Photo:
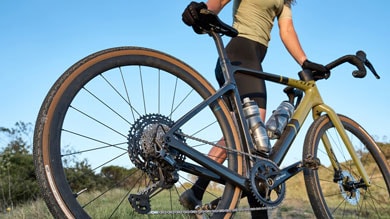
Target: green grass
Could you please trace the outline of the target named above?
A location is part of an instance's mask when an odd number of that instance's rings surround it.
[[[21,205],[18,206],[13,209],[9,209],[9,211],[1,213],[0,214],[0,218],[9,219],[16,219],[14,218],[21,219],[49,219],[53,218],[48,209],[46,205],[42,199],[40,199],[36,201],[32,201],[25,204]]]
[[[270,218],[281,218],[285,219],[294,218],[300,218],[304,219],[311,218],[315,218],[311,206],[309,202],[304,183],[303,174],[299,174],[286,182],[286,196],[282,204],[277,209],[269,210]],[[131,218],[142,219],[146,218],[150,219],[157,218],[175,218],[170,215],[142,215],[135,212],[131,207],[127,199],[128,195],[127,191],[123,189],[117,189],[112,191],[106,196],[99,198],[98,206],[106,206],[103,208],[97,208],[92,206],[86,208],[93,218],[107,218],[111,212],[106,209],[114,209],[122,199],[123,201],[118,210],[113,218]],[[39,200],[30,202],[20,206],[18,206],[8,212],[0,213],[0,218],[10,219],[15,218],[39,219],[52,218],[43,200]],[[185,191],[182,189],[163,190],[159,195],[152,199],[151,205],[153,210],[171,210],[172,208],[175,210],[184,210],[177,200],[178,195]],[[90,192],[84,193],[79,201],[83,202],[97,196],[99,193]],[[250,218],[249,213],[238,213],[235,218]],[[245,208],[249,206],[245,198],[240,202],[240,207]],[[212,196],[206,192],[204,200],[212,200],[216,197]],[[385,194],[371,194],[380,199],[380,198],[385,196]],[[327,191],[337,189],[334,185],[329,188],[324,187]],[[171,200],[169,199],[176,200],[174,206],[171,206]],[[214,192],[218,192],[218,188],[214,188]],[[330,176],[323,175],[326,177],[332,178],[331,174]],[[191,218],[186,216],[180,218]],[[371,172],[369,167],[367,170]],[[334,200],[338,202],[341,200]],[[385,202],[389,200],[384,200]]]
[[[30,202],[16,207],[9,212],[1,214],[0,218],[9,219],[19,218],[34,219],[44,219],[53,218],[43,200],[39,198],[39,200]],[[106,206],[106,208],[99,208],[89,209],[91,214],[92,218],[106,218],[110,213],[105,209],[111,209],[117,206],[118,200],[123,199],[123,194],[127,191],[118,189],[111,193],[109,198],[105,198],[101,199],[99,204]],[[286,197],[285,203],[279,208],[271,211],[272,218],[311,218],[305,216],[306,212],[295,211],[297,206],[292,206],[290,205],[298,202]],[[173,218],[172,215],[144,215],[134,212],[128,202],[126,197],[123,204],[121,205],[113,218],[153,219],[154,218],[162,219],[167,218]],[[156,209],[162,209],[171,210],[169,191],[163,191],[159,198],[152,201],[151,205]],[[236,218],[250,218],[250,213],[241,212],[236,215]],[[244,208],[249,207],[245,198],[240,202],[240,207]],[[91,192],[85,196],[85,199],[97,196],[92,192]],[[214,199],[210,195],[206,194],[204,199]],[[182,206],[173,206],[177,209],[182,209]],[[188,215],[179,218],[192,218]],[[310,209],[310,206],[304,207]]]

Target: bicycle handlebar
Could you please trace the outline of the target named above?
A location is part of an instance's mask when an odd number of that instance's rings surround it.
[[[338,66],[347,62],[357,67],[358,70],[354,70],[352,73],[353,76],[357,78],[362,78],[366,76],[366,70],[362,61],[357,55],[345,55],[326,65],[326,69],[327,68],[330,70]]]
[[[326,67],[330,70],[338,66],[347,62],[357,67],[357,70],[352,71],[352,75],[356,78],[361,78],[365,77],[367,72],[365,66],[367,66],[377,79],[380,79],[380,77],[377,73],[372,65],[369,61],[366,56],[366,52],[360,50],[356,52],[356,55],[346,55],[341,57],[326,65]]]
[[[201,9],[199,19],[194,25],[199,29],[203,31],[203,33],[208,33],[210,36],[212,32],[232,37],[236,37],[238,35],[238,31],[234,28],[220,20],[216,14],[209,10],[205,9]],[[374,68],[367,58],[365,52],[361,51],[356,51],[356,55],[345,55],[324,66],[330,70],[338,66],[347,62],[357,67],[357,70],[353,71],[352,74],[355,78],[361,78],[365,77],[367,72],[365,67],[366,65],[378,80],[380,77],[376,72]],[[314,75],[318,79],[326,79],[331,75],[328,73],[324,75]]]

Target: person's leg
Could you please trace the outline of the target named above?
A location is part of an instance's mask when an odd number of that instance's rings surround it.
[[[257,70],[262,71],[262,67],[261,64],[265,56],[267,49],[265,46],[253,41],[244,38],[236,37],[236,40],[230,42],[227,48],[227,54],[232,63],[232,64],[241,66],[243,67]],[[265,122],[266,115],[266,111],[267,95],[266,88],[264,80],[254,77],[243,74],[237,73],[235,78],[240,95],[242,99],[248,97],[254,100],[258,104],[260,112],[261,119]],[[262,206],[256,199],[252,194],[243,194],[247,196],[248,202],[250,207],[257,207]],[[251,214],[252,218],[268,218],[268,210],[262,210],[260,211],[252,211]]]
[[[197,199],[202,200],[205,190],[208,185],[210,181],[201,177],[200,176],[192,187],[193,192],[194,190],[195,196]],[[225,149],[218,147],[212,147],[208,154],[208,157],[214,160],[219,163],[223,163],[225,160],[227,156],[226,151]],[[217,145],[221,146],[225,146],[225,142],[224,139],[222,139],[217,142]]]
[[[227,54],[233,65],[238,65],[247,68],[262,70],[261,64],[268,48],[256,42],[251,41],[241,37],[234,37],[229,43],[226,48]],[[241,98],[249,97],[255,101],[260,107],[261,119],[265,122],[266,108],[266,89],[264,80],[242,74],[237,73],[235,77],[237,85]],[[194,204],[186,206],[184,199],[191,200],[195,203],[201,203],[205,191],[210,181],[207,179],[199,177],[192,187],[180,196],[180,202],[187,207],[195,207]],[[207,155],[221,164],[226,158],[226,152],[224,149],[217,147],[213,147]],[[223,76],[219,65],[216,66],[216,77],[220,86],[222,86],[224,82]],[[268,218],[267,211],[255,211],[251,212],[253,218]],[[251,208],[260,206],[257,200],[250,194],[248,197],[248,202]],[[225,145],[222,138],[217,144]]]
[[[199,205],[201,205],[201,201],[203,198],[204,193],[210,181],[207,178],[199,177],[192,187],[181,195],[179,200],[182,205],[187,208],[192,210],[194,209]],[[223,163],[227,157],[226,150],[222,148],[214,146],[215,147],[212,147],[207,156],[219,163]],[[224,139],[220,139],[217,143],[218,146],[225,146],[225,142]]]

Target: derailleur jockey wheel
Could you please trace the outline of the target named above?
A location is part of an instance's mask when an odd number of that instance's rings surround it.
[[[151,207],[148,195],[141,195],[131,194],[128,199],[131,205],[135,211],[141,214],[145,214],[151,211]]]
[[[263,204],[269,207],[274,207],[279,205],[283,201],[285,194],[286,189],[285,187],[285,183],[282,183],[276,187],[271,189],[275,182],[274,178],[279,175],[272,174],[279,171],[279,169],[276,164],[270,161],[264,160],[258,160],[255,164],[251,170],[250,177],[251,188],[253,195],[259,203]]]

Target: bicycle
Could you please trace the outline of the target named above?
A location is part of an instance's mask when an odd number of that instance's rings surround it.
[[[197,26],[214,39],[226,83],[217,90],[199,73],[183,62],[167,54],[155,50],[138,47],[121,47],[108,49],[89,55],[72,66],[57,80],[48,93],[39,112],[34,133],[34,158],[37,176],[45,200],[53,216],[61,218],[102,218],[130,216],[160,216],[175,217],[182,214],[195,214],[217,218],[228,218],[238,213],[254,210],[276,208],[285,198],[287,180],[303,172],[306,188],[313,211],[317,218],[348,217],[372,217],[385,218],[390,216],[390,168],[385,156],[367,132],[353,120],[337,113],[324,103],[315,81],[329,78],[331,73],[321,75],[305,70],[299,72],[299,80],[280,75],[246,69],[231,65],[226,55],[221,37],[225,35],[231,37],[237,36],[237,31],[223,22],[211,12],[203,10],[203,21]],[[261,156],[254,151],[254,146],[234,79],[235,72],[250,74],[304,93],[301,101],[296,101],[296,108],[284,131],[274,144],[268,156]],[[195,210],[186,210],[179,205],[178,197],[191,183],[189,174],[206,177],[213,181],[206,193],[203,205]],[[314,120],[307,132],[304,142],[302,160],[284,168],[279,167],[310,112]],[[357,67],[353,77],[362,78],[366,75],[366,66],[379,78],[364,52],[360,51],[355,55],[347,55],[337,59],[326,66],[329,70],[347,62]],[[227,151],[227,159],[222,165],[205,155],[211,147],[221,147]],[[240,207],[239,203],[245,195],[253,195],[264,207],[254,208]],[[222,136],[225,144],[216,144]]]

